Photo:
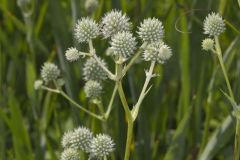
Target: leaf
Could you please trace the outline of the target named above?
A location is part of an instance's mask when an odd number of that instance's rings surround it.
[[[233,136],[234,132],[234,123],[233,123],[235,120],[230,114],[223,122],[219,128],[213,133],[210,139],[207,144],[202,153],[199,157],[199,160],[211,160],[222,147],[228,143],[230,138]]]
[[[192,106],[185,114],[183,118],[180,122],[178,127],[173,137],[172,143],[171,144],[164,158],[164,160],[180,160],[184,158],[184,153],[186,137],[186,132],[189,126],[190,118],[191,120],[192,110]]]

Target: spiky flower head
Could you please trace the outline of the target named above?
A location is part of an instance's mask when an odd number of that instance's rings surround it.
[[[86,95],[86,97],[92,98],[96,98],[100,96],[102,92],[102,86],[99,82],[90,80],[91,81],[87,81],[84,87],[84,91]]]
[[[131,23],[129,21],[129,17],[128,17],[120,11],[114,10],[113,10],[109,12],[105,14],[106,15],[102,18],[101,27],[102,27],[101,31],[104,37],[104,38],[108,38],[112,36],[118,32],[125,31],[129,31],[131,27]]]
[[[71,62],[76,61],[78,60],[81,54],[79,52],[76,48],[72,47],[68,49],[67,48],[65,55],[67,60]]]
[[[103,158],[101,157],[107,156],[112,152],[114,151],[115,144],[111,137],[105,134],[97,134],[95,138],[94,137],[92,141],[91,142],[90,148],[91,150],[90,155],[94,157]]]
[[[34,83],[34,89],[36,90],[40,89],[43,84],[43,81],[41,80],[36,80]]]
[[[61,158],[59,159],[64,160],[80,160],[80,158],[79,154],[77,150],[72,148],[68,148],[64,150],[61,154]]]
[[[41,76],[44,81],[47,82],[54,80],[56,80],[60,75],[60,71],[56,65],[52,63],[47,62],[43,64],[41,71]]]
[[[143,42],[151,43],[152,42],[156,42],[160,41],[163,37],[164,33],[164,29],[161,21],[156,18],[147,18],[149,19],[145,19],[140,25],[138,33],[140,38],[141,38]]]
[[[79,43],[86,42],[87,42],[95,38],[99,35],[99,27],[97,23],[92,19],[88,17],[86,17],[79,20],[78,21],[75,27],[74,31],[74,35],[76,39]]]
[[[84,64],[83,71],[83,78],[86,82],[87,81],[91,80],[100,82],[107,79],[107,75],[105,71],[100,67],[97,61],[93,58],[89,58],[89,60],[88,58]],[[104,66],[106,66],[106,62],[104,60],[99,58],[101,62]]]
[[[214,40],[210,38],[207,38],[203,40],[202,43],[202,49],[208,51],[213,49],[214,47]]]
[[[61,145],[62,143],[63,148],[68,148],[79,149],[85,152],[89,152],[90,150],[90,145],[91,141],[93,138],[93,134],[88,128],[84,127],[79,127],[73,130],[74,131],[69,131],[65,133],[62,139]]]
[[[168,46],[162,42],[153,42],[155,43],[150,43],[145,49],[143,53],[143,57],[145,61],[154,61],[161,64],[165,63],[165,61],[169,59],[172,55],[172,52],[169,46]]]
[[[86,10],[90,13],[92,12],[97,8],[99,3],[98,4],[98,0],[86,0],[84,6]]]
[[[113,51],[113,55],[119,56],[124,58],[128,58],[129,57],[133,54],[136,47],[137,42],[136,41],[135,37],[133,37],[132,33],[131,33],[127,31],[122,31],[124,32],[119,32],[113,36],[110,43],[111,45],[111,50]]]
[[[223,18],[217,13],[211,12],[213,13],[207,14],[209,15],[205,18],[204,22],[203,26],[204,24],[204,34],[207,34],[211,36],[218,36],[226,30],[225,24]]]

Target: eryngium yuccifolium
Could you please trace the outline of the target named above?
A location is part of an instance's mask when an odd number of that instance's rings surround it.
[[[79,149],[85,152],[90,152],[90,145],[91,141],[93,138],[93,134],[88,128],[84,127],[80,127],[78,128],[77,128],[72,131],[66,132],[63,137],[62,140],[61,145],[62,143],[63,148],[68,148]]]
[[[226,28],[225,25],[223,18],[217,13],[214,13],[214,12],[210,14],[205,18],[204,23],[204,34],[207,34],[211,36],[218,36],[225,31]]]
[[[91,80],[100,82],[107,79],[107,75],[105,71],[100,67],[97,61],[93,58],[89,58],[89,60],[88,58],[84,64],[83,69],[83,78],[86,82],[87,81]],[[104,60],[99,58],[102,63],[102,64],[106,66],[106,64]]]
[[[138,33],[140,38],[145,42],[151,43],[152,42],[156,42],[160,41],[163,37],[164,33],[164,29],[161,21],[155,18],[147,18],[149,19],[145,19],[140,25]]]
[[[136,41],[135,37],[133,37],[132,33],[131,33],[127,31],[122,31],[124,32],[119,32],[113,36],[110,43],[111,45],[111,50],[113,51],[113,55],[120,56],[124,58],[128,58],[129,57],[133,54],[136,47],[137,42]]]
[[[107,156],[112,152],[114,151],[115,144],[111,137],[105,134],[98,134],[91,142],[90,148],[91,150],[90,154],[91,156],[100,158],[106,156]]]
[[[80,21],[79,19],[76,25],[74,31],[74,35],[76,39],[79,43],[86,42],[87,42],[95,38],[99,35],[99,28],[98,24],[92,19],[87,17],[86,18],[82,18]]]
[[[202,49],[208,51],[213,49],[214,47],[214,40],[210,38],[207,38],[203,40],[202,43]]]
[[[56,80],[59,76],[60,75],[60,71],[56,65],[52,63],[46,62],[42,67],[41,71],[41,75],[42,79],[46,82],[48,82],[52,80]]]
[[[90,80],[91,81],[87,81],[84,87],[84,91],[86,95],[86,97],[92,98],[96,98],[100,96],[102,92],[102,86],[99,82]]]
[[[165,63],[165,61],[169,59],[172,55],[172,52],[169,46],[168,46],[162,42],[154,42],[156,43],[152,43],[148,45],[145,49],[143,53],[143,57],[145,61],[154,61],[161,64]]]
[[[67,60],[71,62],[76,61],[79,59],[80,55],[79,51],[75,48],[72,47],[68,49],[65,54]]]
[[[37,90],[41,88],[43,84],[43,81],[41,80],[36,80],[34,83],[34,89]]]
[[[98,4],[98,0],[86,0],[85,3],[85,5],[84,6],[87,11],[91,13],[92,12],[97,8],[99,3]]]
[[[79,154],[77,150],[72,148],[68,148],[66,149],[61,153],[61,157],[60,160],[80,160],[80,158]]]
[[[104,37],[104,38],[108,38],[112,36],[118,32],[125,31],[129,31],[131,27],[131,23],[129,22],[129,18],[128,18],[125,13],[124,15],[121,11],[113,10],[110,12],[106,13],[104,17],[102,18],[101,27],[101,31]]]

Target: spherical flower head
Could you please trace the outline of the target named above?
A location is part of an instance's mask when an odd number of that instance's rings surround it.
[[[67,60],[71,62],[76,61],[80,58],[80,54],[78,50],[75,48],[72,47],[68,49],[67,50],[65,54]]]
[[[41,72],[41,76],[44,81],[47,82],[54,80],[56,80],[60,75],[60,71],[56,65],[52,63],[46,62],[42,67]]]
[[[168,46],[162,42],[157,42],[153,43],[150,43],[145,49],[143,53],[143,57],[145,61],[154,61],[161,64],[165,63],[165,61],[166,61],[172,56],[172,52],[169,46]]]
[[[84,18],[83,18],[77,22],[77,23],[74,30],[74,35],[76,39],[79,43],[86,42],[87,42],[95,38],[99,35],[99,27],[97,23],[92,19],[88,17]]]
[[[214,13],[214,12],[210,14],[205,18],[204,22],[203,26],[204,24],[204,34],[207,34],[211,36],[218,36],[226,30],[225,24],[223,19],[218,13]]]
[[[91,147],[90,154],[90,155],[94,157],[101,158],[105,156],[107,156],[112,152],[114,151],[115,144],[111,137],[105,134],[98,134],[91,142],[90,149]]]
[[[76,149],[68,148],[64,150],[61,154],[61,158],[59,159],[64,160],[80,160],[80,157],[78,151]]]
[[[36,80],[34,83],[34,89],[37,90],[41,88],[43,84],[43,81],[41,80]]]
[[[119,32],[113,36],[110,43],[111,45],[111,50],[113,51],[113,55],[118,56],[125,58],[127,58],[133,55],[135,48],[136,50],[136,45],[137,43],[135,37],[133,37],[132,33],[125,31],[121,32]]]
[[[214,40],[210,38],[207,38],[203,40],[202,43],[202,49],[208,51],[214,49]]]
[[[102,86],[99,82],[90,80],[91,81],[87,81],[84,87],[84,91],[86,95],[86,97],[91,98],[96,98],[100,96],[102,92]]]
[[[79,127],[72,131],[70,131],[64,134],[61,144],[62,144],[63,148],[68,148],[79,149],[85,152],[90,152],[90,145],[91,141],[93,138],[93,134],[88,128],[84,127]]]
[[[121,11],[113,10],[112,11],[107,13],[102,19],[101,26],[102,27],[101,31],[104,37],[104,38],[108,38],[112,36],[118,32],[125,31],[129,31],[131,27],[131,23],[129,22],[129,18],[128,18],[125,13],[124,15]]]
[[[145,19],[140,25],[138,33],[140,38],[141,38],[143,42],[152,43],[152,42],[156,42],[160,41],[163,37],[164,33],[164,29],[161,21],[155,18],[147,18],[149,19]]]
[[[83,69],[83,78],[86,82],[87,81],[91,80],[100,82],[107,79],[107,75],[105,71],[100,67],[97,61],[93,58],[89,58],[89,60],[88,58],[84,64]],[[99,58],[103,65],[106,66],[106,62],[104,60]]]
[[[86,10],[90,13],[92,13],[98,6],[99,5],[98,0],[86,0],[85,3],[84,7],[85,7]]]

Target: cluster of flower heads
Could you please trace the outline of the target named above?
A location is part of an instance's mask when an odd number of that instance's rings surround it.
[[[226,29],[226,27],[223,19],[220,14],[212,12],[213,13],[208,14],[208,15],[205,19],[203,23],[204,34],[206,34],[210,37],[205,39],[202,42],[202,49],[208,51],[213,50],[214,48],[214,43],[215,43],[213,38],[220,36]]]
[[[111,137],[105,134],[99,134],[95,136],[93,134],[88,128],[84,127],[79,127],[75,129],[67,132],[63,135],[61,143],[64,150],[61,155],[61,160],[78,160],[80,159],[79,154],[80,151],[87,153],[91,157],[98,158],[102,158],[109,155],[110,153],[114,151],[115,147],[115,144]]]

